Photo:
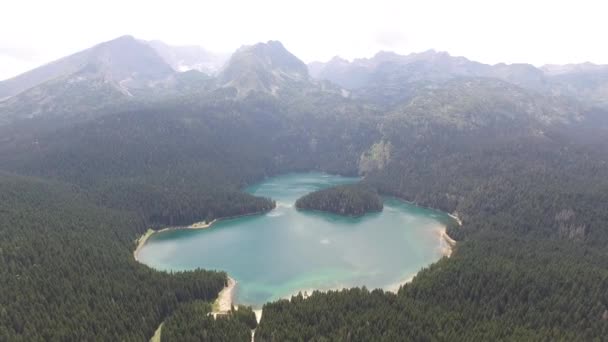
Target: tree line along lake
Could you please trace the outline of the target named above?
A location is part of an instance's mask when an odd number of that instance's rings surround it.
[[[210,228],[197,230],[185,229],[168,230],[152,235],[138,253],[138,260],[156,269],[171,271],[191,270],[198,268],[225,271],[238,282],[235,295],[236,303],[261,308],[264,303],[289,296],[301,291],[326,290],[362,286],[395,290],[420,270],[441,258],[447,249],[443,236],[444,229],[453,219],[448,214],[414,205],[389,197],[383,197],[384,211],[357,217],[345,217],[323,212],[308,212],[296,209],[293,204],[301,196],[323,188],[356,182],[358,178],[311,172],[288,174],[270,178],[246,188],[250,194],[271,198],[277,202],[276,208],[267,213],[217,221]]]

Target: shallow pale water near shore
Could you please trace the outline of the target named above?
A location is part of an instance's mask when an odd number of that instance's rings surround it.
[[[293,206],[297,198],[305,194],[325,187],[358,181],[358,179],[318,173],[299,173],[270,178],[247,189],[250,193],[271,198],[277,201],[277,208],[265,214],[218,221],[210,229],[196,230],[170,230],[152,235],[138,253],[138,259],[149,266],[164,270],[188,270],[198,268],[223,270],[238,281],[235,296],[236,302],[260,308],[265,302],[288,296],[302,290],[318,289],[324,290],[358,286],[391,289],[441,257],[445,247],[440,232],[452,219],[447,214],[419,207],[391,198],[384,198],[384,211],[357,218],[342,217],[326,213],[297,211]]]

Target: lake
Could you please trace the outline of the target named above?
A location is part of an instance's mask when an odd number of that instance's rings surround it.
[[[303,195],[326,187],[359,181],[355,178],[313,172],[288,174],[267,179],[246,189],[249,193],[274,199],[277,203],[276,209],[264,214],[221,220],[205,230],[171,230],[152,235],[137,255],[140,261],[156,269],[165,270],[189,270],[197,268],[224,270],[238,282],[235,297],[236,303],[260,308],[266,302],[287,297],[300,291],[324,290],[360,286],[393,290],[420,270],[441,258],[445,244],[440,233],[452,219],[444,213],[420,207],[389,197],[384,197],[384,211],[357,218],[345,217],[327,213],[298,211],[294,206],[295,201]]]

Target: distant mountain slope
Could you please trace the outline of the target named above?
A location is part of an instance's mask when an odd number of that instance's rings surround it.
[[[371,58],[356,59],[352,62],[336,57],[326,63],[315,62],[307,66],[276,40],[239,48],[224,66],[225,57],[195,46],[171,46],[159,41],[142,41],[129,36],[123,36],[66,57],[0,83],[0,122],[1,126],[17,121],[44,117],[48,119],[87,116],[110,105],[185,95],[194,96],[213,93],[219,98],[244,97],[255,91],[292,99],[313,94],[317,97],[329,94],[354,98],[381,111],[390,111],[409,102],[423,89],[429,89],[458,78],[483,78],[498,79],[547,97],[555,96],[571,98],[588,105],[608,106],[608,67],[590,64],[536,67],[528,64],[505,64],[489,65],[431,50],[404,56],[391,52],[381,51]],[[177,72],[190,69],[188,73]]]
[[[117,84],[113,84],[102,79],[88,77],[86,72],[80,72],[68,76],[60,77],[33,88],[0,103],[0,125],[5,125],[22,120],[39,119],[42,115],[47,119],[65,119],[77,116],[85,116],[110,103],[118,103],[128,99],[127,93]]]
[[[88,67],[95,66],[101,75],[114,81],[122,81],[126,79],[143,80],[147,81],[161,79],[173,73],[171,68],[156,52],[144,42],[138,40],[131,36],[123,36],[108,42],[103,43],[92,48],[87,63]]]
[[[608,107],[608,65],[600,65],[589,63],[583,63],[581,64],[557,65],[548,65],[541,68],[547,76],[551,84],[551,90],[556,95],[564,95],[584,99],[594,105]]]
[[[177,73],[147,44],[128,38],[89,56],[78,69],[62,73],[3,102],[0,114],[0,192],[0,252],[2,288],[0,292],[0,341],[77,340],[143,341],[184,302],[213,299],[224,284],[226,274],[201,271],[167,274],[136,263],[132,253],[135,239],[149,227],[171,226],[268,210],[273,202],[240,192],[246,186],[274,174],[314,169],[344,175],[365,174],[364,182],[379,192],[457,215],[463,224],[448,226],[447,233],[458,241],[453,254],[424,270],[396,294],[361,289],[315,294],[267,305],[255,338],[259,340],[525,340],[595,341],[607,336],[608,240],[608,175],[607,114],[598,109],[591,115],[578,109],[579,102],[547,91],[552,83],[576,86],[575,78],[598,77],[598,70],[570,70],[548,75],[529,65],[489,66],[433,51],[408,57],[384,52],[350,70],[350,61],[334,61],[343,79],[355,74],[362,87],[342,93],[328,82],[311,81],[304,64],[276,41],[241,48],[216,79],[195,70]]]
[[[81,69],[86,63],[90,50],[85,50],[34,69],[12,78],[0,82],[0,100],[13,96],[23,91],[45,82],[63,75],[73,73]]]
[[[371,58],[356,59],[351,62],[335,57],[326,63],[314,62],[308,65],[313,78],[332,82],[342,87],[353,91],[366,99],[385,104],[403,102],[410,99],[413,83],[433,83],[442,82],[458,77],[479,77],[496,78],[533,91],[553,95],[571,97],[592,105],[608,106],[608,66],[589,63],[564,65],[549,65],[539,68],[525,63],[489,65],[469,60],[463,57],[452,56],[447,53],[430,50],[425,52],[400,55],[390,52],[380,52]]]
[[[277,95],[277,91],[310,81],[307,66],[295,56],[285,49],[285,48],[279,41],[270,41],[266,43],[259,43],[252,46],[246,46],[242,47],[233,54],[226,66],[218,76],[220,86],[235,88],[238,94],[243,96],[252,91],[258,91]]]
[[[115,102],[119,102],[134,96],[141,92],[157,86],[171,77],[174,73],[171,67],[148,45],[130,36],[124,36],[95,46],[6,81],[2,82],[0,86],[10,90],[10,94],[14,96],[0,102],[0,124],[6,124],[19,119],[30,119],[47,114],[52,116],[61,115],[73,116],[81,112],[87,112]]]
[[[314,77],[334,82],[346,88],[352,89],[371,86],[391,79],[403,82],[428,81],[437,81],[459,76],[485,76],[489,71],[489,66],[476,62],[471,61],[463,57],[454,57],[445,52],[438,52],[434,50],[429,50],[421,53],[414,53],[404,56],[391,52],[381,51],[371,58],[356,59],[351,62],[335,57],[324,65],[316,63]]]
[[[16,95],[26,90],[51,80],[78,72],[87,67],[89,71],[95,70],[108,80],[119,81],[130,78],[153,79],[171,74],[171,69],[150,47],[130,36],[123,36],[118,38],[95,46],[39,67],[10,79],[0,82],[0,99]]]
[[[530,88],[536,88],[544,86],[545,80],[543,71],[529,64],[502,64],[490,65],[472,61],[464,57],[452,56],[446,52],[439,52],[432,49],[424,52],[401,55],[391,52],[381,51],[371,58],[356,59],[351,62],[335,57],[327,63],[315,62],[308,66],[315,72],[311,75],[316,78],[329,80],[349,89],[376,86],[382,82],[391,81],[409,82],[426,81],[443,81],[456,77],[487,77],[498,78],[514,84]]]
[[[369,81],[371,70],[367,65],[354,65],[346,60],[336,56],[326,63],[318,62],[314,62],[309,64],[310,75],[314,78],[324,80],[328,80],[348,89],[355,89],[365,86]]]
[[[353,91],[354,96],[374,103],[385,108],[390,108],[395,105],[409,101],[414,94],[414,91],[422,85],[441,83],[459,77],[496,77],[492,66],[469,60],[463,57],[454,57],[445,52],[438,52],[434,50],[430,50],[420,53],[413,53],[405,56],[390,52],[381,51],[371,58],[356,59],[351,62],[341,59],[335,58],[325,64],[314,63],[315,78],[328,80]],[[510,76],[509,70],[501,70],[501,75]],[[513,79],[513,83],[519,83],[519,79]]]
[[[192,70],[196,70],[211,75],[217,74],[229,57],[227,54],[220,54],[209,51],[199,46],[172,46],[158,40],[152,40],[147,42],[164,60],[168,64],[176,71],[182,72]]]
[[[571,123],[581,121],[581,110],[576,103],[557,98],[539,95],[507,82],[498,79],[486,78],[455,78],[439,85],[422,86],[416,89],[410,101],[392,111],[389,117],[393,116],[393,122],[401,124],[387,125],[387,130],[394,130],[396,138],[400,133],[394,128],[403,125],[418,127],[418,134],[424,134],[426,127],[438,125],[449,129],[468,130],[479,129],[503,132],[510,135],[531,134],[542,134],[542,127],[548,125]],[[519,128],[513,132],[512,128]]]

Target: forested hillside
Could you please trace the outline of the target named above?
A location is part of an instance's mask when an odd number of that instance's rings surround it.
[[[488,120],[478,127],[455,125],[454,120],[470,123],[477,122],[456,117],[443,110],[440,115],[426,115],[422,121],[405,119],[412,112],[405,111],[389,118],[391,124],[384,126],[385,137],[364,156],[376,162],[363,181],[381,191],[423,205],[455,213],[463,220],[463,226],[449,226],[449,235],[460,241],[452,258],[440,262],[421,273],[395,296],[379,292],[351,291],[317,294],[306,300],[298,298],[266,305],[262,321],[255,337],[263,341],[277,341],[289,339],[338,340],[491,340],[502,339],[525,340],[599,340],[608,333],[608,323],[605,319],[608,308],[608,270],[605,257],[608,240],[608,211],[601,204],[608,200],[607,145],[594,143],[593,148],[580,144],[582,137],[572,131],[565,133],[561,124],[540,126],[517,116],[500,125]],[[460,112],[461,105],[455,114],[474,118],[475,112],[486,117],[492,110]],[[605,124],[605,117],[590,116],[585,120],[593,120],[598,129]],[[515,128],[509,130],[509,125],[524,125],[530,132]],[[567,127],[587,126],[582,122]]]
[[[134,241],[149,227],[187,224],[198,221],[269,210],[275,204],[269,199],[257,198],[239,191],[242,187],[266,176],[291,170],[308,170],[324,164],[327,170],[354,169],[328,155],[318,161],[315,156],[315,146],[309,147],[299,155],[293,151],[302,145],[291,139],[315,139],[301,134],[308,129],[291,122],[302,121],[307,109],[297,109],[291,114],[285,109],[287,105],[261,94],[241,101],[211,101],[189,98],[162,104],[153,109],[143,106],[133,111],[110,113],[95,119],[61,128],[41,131],[34,144],[28,137],[18,137],[14,144],[2,146],[1,168],[13,172],[3,177],[2,258],[9,267],[4,269],[2,336],[9,340],[28,340],[61,339],[141,340],[149,337],[180,303],[198,299],[209,301],[214,299],[225,283],[225,274],[201,271],[170,275],[152,270],[132,260]],[[333,141],[334,147],[326,152],[338,156],[340,146]],[[327,114],[318,119],[323,122],[335,120]],[[330,137],[319,137],[320,142],[329,141]],[[271,129],[276,135],[266,134]]]
[[[1,289],[0,302],[0,341],[84,340],[144,340],[151,337],[157,325],[170,314],[179,303],[194,300],[213,300],[224,286],[227,277],[224,273],[201,271],[170,274],[154,271],[135,262],[132,257],[133,239],[145,229],[144,222],[132,213],[100,207],[89,202],[86,195],[70,185],[11,175],[0,174],[0,260],[3,266],[0,270]]]
[[[520,147],[485,148],[482,154],[447,153],[443,160],[412,166],[413,160],[402,156],[402,162],[368,177],[367,181],[384,191],[422,204],[457,212],[463,220],[463,226],[450,227],[449,234],[460,241],[453,256],[440,262],[421,273],[397,295],[351,291],[315,295],[305,300],[297,299],[290,304],[285,301],[267,305],[256,337],[265,341],[295,339],[298,335],[313,338],[364,340],[488,340],[503,339],[526,340],[599,340],[607,334],[608,324],[603,318],[608,308],[608,267],[605,256],[608,239],[606,228],[608,213],[605,207],[596,205],[607,200],[608,186],[603,162],[594,160],[591,153],[584,155],[581,150],[552,154],[542,148],[531,152],[529,142]],[[487,160],[475,165],[473,160]]]
[[[426,69],[446,56],[406,67],[384,88],[378,88],[367,97],[349,93],[332,84],[311,80],[299,60],[275,42],[242,49],[218,80],[191,75],[168,76],[190,79],[185,83],[162,83],[169,89],[143,101],[111,101],[99,107],[87,96],[82,108],[61,107],[67,114],[14,120],[0,116],[0,217],[0,341],[87,340],[140,341],[149,339],[161,322],[167,323],[162,338],[199,340],[213,335],[220,339],[243,339],[251,314],[215,321],[207,316],[208,306],[227,281],[224,272],[196,271],[170,274],[155,271],[133,260],[135,241],[146,229],[271,210],[273,200],[243,194],[243,187],[271,175],[294,171],[315,170],[363,177],[362,185],[381,195],[389,195],[459,215],[463,226],[449,228],[449,235],[459,241],[452,256],[429,267],[396,294],[353,289],[267,304],[255,337],[261,341],[308,340],[569,340],[600,341],[608,334],[608,151],[608,113],[581,100],[525,88],[506,78],[442,75],[443,69]],[[34,96],[8,99],[25,112],[42,104]],[[58,81],[61,99],[83,100],[74,89]],[[434,71],[431,79],[415,79]]]
[[[497,234],[477,240],[461,243],[452,258],[442,260],[416,276],[412,283],[402,288],[398,294],[356,289],[314,294],[308,298],[296,297],[289,302],[285,300],[266,305],[262,321],[256,331],[256,340],[265,341],[300,340],[407,341],[433,340],[444,341],[475,341],[498,340],[535,341],[546,340],[601,341],[606,332],[606,321],[602,319],[606,301],[606,263],[602,253],[563,242],[528,241]]]

